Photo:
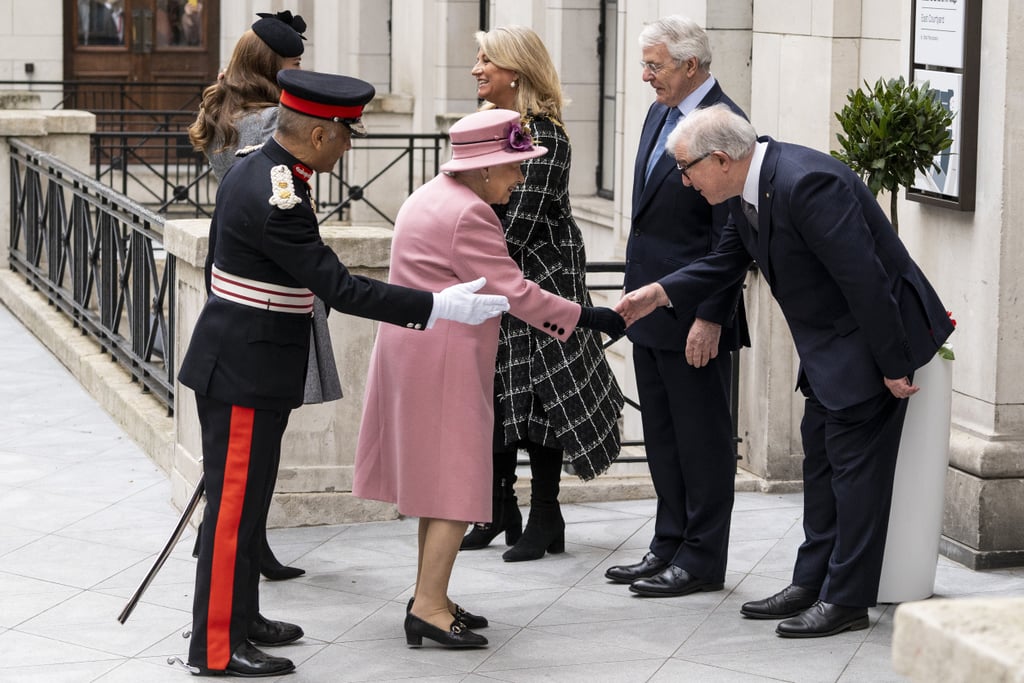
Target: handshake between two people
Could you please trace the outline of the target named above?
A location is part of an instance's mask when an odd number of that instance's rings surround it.
[[[650,313],[659,306],[669,305],[669,300],[662,287],[655,282],[626,294],[612,308],[604,307],[583,307],[577,326],[598,330],[605,333],[614,341],[623,335],[627,327]]]
[[[612,308],[604,307],[582,307],[578,326],[597,330],[606,334],[614,341],[624,334],[626,328],[658,307],[670,304],[662,287],[655,282],[626,294]]]
[[[432,327],[436,320],[441,319],[475,325],[509,311],[507,296],[476,294],[486,283],[486,279],[482,277],[473,281],[452,285],[434,295],[434,306],[427,327]],[[613,308],[597,306],[582,306],[577,326],[605,333],[614,340],[622,336],[629,325],[648,314],[659,306],[668,305],[669,301],[660,285],[655,283],[627,293]]]

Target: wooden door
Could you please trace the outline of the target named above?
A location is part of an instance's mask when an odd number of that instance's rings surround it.
[[[202,88],[215,80],[219,67],[219,0],[65,0],[65,80],[71,81],[68,106],[91,110],[167,110],[186,109],[195,112]]]

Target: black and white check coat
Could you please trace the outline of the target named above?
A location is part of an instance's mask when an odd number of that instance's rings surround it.
[[[502,319],[495,379],[495,415],[503,425],[506,445],[525,440],[563,450],[565,458],[583,480],[589,480],[606,470],[619,454],[620,442],[617,421],[625,400],[604,355],[599,333],[580,328],[563,343],[539,332],[507,313]],[[525,183],[514,192],[507,206],[494,206],[504,226],[508,250],[525,275],[542,288],[583,305],[592,304],[585,282],[586,258],[582,235],[572,216],[568,189],[571,149],[563,124],[544,115],[527,119],[535,143],[548,148],[548,154],[524,163]]]

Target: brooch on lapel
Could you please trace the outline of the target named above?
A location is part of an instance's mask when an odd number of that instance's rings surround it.
[[[235,156],[239,157],[243,157],[248,155],[262,148],[263,143],[251,145],[240,148],[235,152]]]
[[[290,209],[301,203],[301,199],[297,195],[294,188],[292,174],[288,166],[282,164],[271,168],[271,173],[272,195],[268,200],[270,204],[282,209]]]

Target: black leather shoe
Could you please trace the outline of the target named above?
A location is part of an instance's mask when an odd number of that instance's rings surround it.
[[[263,677],[283,675],[294,671],[295,667],[292,661],[288,659],[269,655],[259,650],[247,641],[243,641],[232,654],[226,668],[222,670],[210,669],[202,666],[190,665],[194,670],[192,674],[202,676],[224,675],[242,677]]]
[[[447,632],[409,613],[406,616],[404,626],[408,646],[421,647],[423,636],[448,648],[469,648],[486,646],[489,642],[485,637],[473,632],[464,624],[455,618]]]
[[[480,628],[485,628],[489,626],[489,622],[485,617],[472,614],[465,610],[460,606],[455,603],[455,609],[454,616],[456,620],[460,621],[467,627],[471,629]],[[410,613],[415,597],[409,599],[406,610],[407,614]]]
[[[812,606],[818,600],[818,591],[805,588],[791,584],[779,592],[765,599],[744,603],[740,610],[743,615],[749,618],[760,619],[783,619],[793,617]]]
[[[777,625],[776,632],[779,636],[789,638],[806,638],[831,636],[848,630],[852,631],[865,629],[870,625],[866,607],[846,607],[823,602],[819,600],[798,616],[781,622]]]
[[[707,581],[698,578],[691,575],[685,570],[674,565],[669,565],[654,577],[639,579],[631,584],[629,590],[641,596],[656,597],[682,596],[697,592],[710,592],[724,589],[724,583]]]
[[[630,584],[639,579],[650,578],[657,575],[667,566],[668,562],[660,559],[652,552],[647,552],[640,562],[634,564],[613,566],[606,570],[605,577],[610,580],[617,583]]]
[[[248,640],[255,645],[268,646],[276,646],[285,645],[296,641],[304,637],[304,632],[299,626],[281,621],[269,620],[258,614],[256,618],[249,626],[247,636]]]

